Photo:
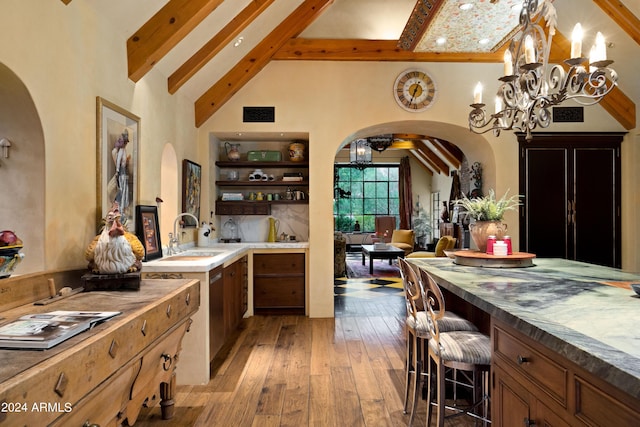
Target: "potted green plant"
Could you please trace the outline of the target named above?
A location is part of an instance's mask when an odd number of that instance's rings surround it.
[[[508,191],[499,199],[496,198],[494,189],[490,189],[488,195],[482,197],[470,198],[463,195],[463,199],[458,200],[454,203],[463,208],[468,216],[475,221],[470,224],[470,235],[481,253],[486,251],[487,239],[488,235],[495,235],[498,240],[503,238],[507,230],[507,225],[501,222],[505,212],[509,210],[516,210],[519,205],[519,196],[515,195],[508,197]]]

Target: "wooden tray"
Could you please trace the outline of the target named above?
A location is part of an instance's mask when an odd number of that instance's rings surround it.
[[[515,252],[511,255],[503,256],[490,255],[483,252],[468,250],[459,250],[461,251],[456,251],[452,254],[455,264],[470,266],[497,268],[516,268],[533,266],[533,260],[536,256],[532,254],[524,252]]]

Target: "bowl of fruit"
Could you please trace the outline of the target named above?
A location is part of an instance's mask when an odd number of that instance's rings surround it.
[[[24,257],[24,254],[20,251],[23,247],[23,243],[21,239],[19,239],[15,233],[9,230],[0,231],[0,279],[9,277]]]

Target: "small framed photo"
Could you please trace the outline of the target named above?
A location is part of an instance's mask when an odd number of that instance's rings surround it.
[[[201,183],[201,166],[198,164],[184,158],[183,163],[183,181],[182,208],[182,212],[193,214],[196,218],[200,218],[200,205]],[[189,216],[184,216],[184,227],[197,227],[199,223]]]
[[[162,257],[162,250],[157,208],[156,206],[136,205],[136,234],[145,247],[145,257],[143,261],[148,261]]]

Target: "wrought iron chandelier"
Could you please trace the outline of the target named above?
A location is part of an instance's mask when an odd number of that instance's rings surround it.
[[[513,130],[525,132],[527,141],[532,139],[531,131],[538,126],[545,128],[551,124],[550,108],[571,99],[583,105],[592,105],[597,103],[617,85],[617,73],[608,66],[614,62],[606,59],[606,47],[604,37],[598,32],[595,43],[588,58],[582,56],[582,31],[579,23],[574,27],[571,44],[571,58],[564,61],[564,65],[554,65],[550,67],[548,63],[552,38],[555,33],[555,25],[557,21],[555,8],[550,0],[543,0],[539,8],[538,0],[524,0],[519,19],[522,29],[514,38],[505,52],[504,61],[504,76],[499,78],[501,83],[496,97],[494,114],[487,114],[482,99],[482,86],[479,82],[474,91],[474,99],[469,116],[470,130],[479,134],[493,131],[495,136],[499,136],[501,130]],[[542,27],[544,19],[548,28],[548,37]]]

